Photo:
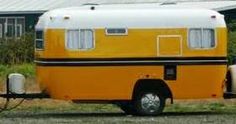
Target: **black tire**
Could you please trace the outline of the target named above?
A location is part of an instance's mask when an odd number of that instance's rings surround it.
[[[125,112],[125,114],[129,115],[133,115],[134,114],[134,110],[132,102],[131,101],[129,102],[120,102],[116,105],[119,106],[121,110]]]
[[[140,91],[142,92],[137,93],[135,97],[134,102],[135,111],[137,115],[146,116],[154,116],[158,115],[163,112],[163,110],[165,106],[165,100],[166,100],[161,93],[160,93],[156,91]],[[153,99],[153,100],[150,99],[154,98]]]

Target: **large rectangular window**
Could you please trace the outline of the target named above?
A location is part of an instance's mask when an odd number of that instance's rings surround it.
[[[0,36],[2,38],[18,38],[22,36],[24,34],[25,30],[25,18],[23,17],[0,17],[0,23],[1,27]]]
[[[215,33],[214,29],[207,29],[197,28],[195,29],[190,29],[189,32],[189,46],[190,48],[199,49],[205,49],[214,48],[216,44],[215,41],[216,43],[215,37]]]
[[[92,29],[81,29],[79,30],[67,30],[66,39],[66,47],[71,50],[85,50],[94,48],[94,33]]]

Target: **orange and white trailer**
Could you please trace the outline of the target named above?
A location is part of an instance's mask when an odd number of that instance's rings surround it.
[[[134,113],[142,115],[156,115],[162,112],[165,105],[165,101],[169,98],[172,102],[177,99],[193,99],[216,98],[223,98],[225,93],[224,89],[226,81],[226,74],[228,69],[227,62],[227,28],[224,20],[224,16],[215,11],[211,10],[195,8],[188,8],[169,6],[161,6],[157,7],[150,4],[131,4],[129,5],[90,5],[52,10],[41,16],[36,26],[35,54],[36,72],[37,81],[40,85],[42,91],[53,99],[70,100],[77,102],[83,101],[90,102],[109,102],[117,104],[127,113]],[[236,88],[228,88],[230,93],[225,94],[225,97],[232,95]],[[234,83],[229,83],[230,87]]]

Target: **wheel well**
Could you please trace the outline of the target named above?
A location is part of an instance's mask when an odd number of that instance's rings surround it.
[[[171,103],[173,103],[173,98],[172,93],[170,89],[166,83],[162,80],[158,79],[141,79],[137,81],[134,87],[133,94],[132,98],[134,99],[135,96],[138,92],[146,90],[155,90],[160,91],[165,98],[169,98],[171,99]]]

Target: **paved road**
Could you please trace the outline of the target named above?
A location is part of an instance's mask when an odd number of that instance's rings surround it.
[[[236,124],[236,112],[234,113],[227,113],[205,112],[186,112],[188,113],[174,112],[164,113],[161,115],[157,117],[138,117],[128,116],[122,113],[85,113],[65,112],[61,113],[55,112],[36,113],[14,112],[8,112],[6,113],[2,113],[0,116],[0,123],[3,124],[51,124],[55,123],[62,124],[70,123],[75,124],[83,123],[94,124],[128,124],[132,123],[143,124],[153,123],[158,124]]]

